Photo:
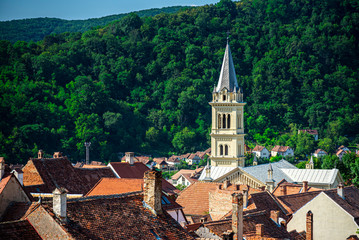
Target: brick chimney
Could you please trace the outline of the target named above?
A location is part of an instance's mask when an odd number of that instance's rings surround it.
[[[240,193],[233,193],[232,196],[232,232],[234,233],[233,238],[233,240],[242,240],[243,238],[243,195]]]
[[[163,213],[162,210],[161,200],[162,192],[162,176],[161,172],[158,172],[154,170],[150,170],[145,172],[144,177],[144,206],[150,210],[155,215],[159,215]]]
[[[56,188],[53,192],[53,210],[56,216],[62,220],[60,221],[66,221],[67,217],[67,190],[64,188]]]
[[[313,240],[313,215],[311,211],[308,211],[307,215],[306,213],[306,240]]]
[[[264,224],[256,224],[256,236],[261,237],[263,236],[263,230],[264,232],[263,225]]]
[[[249,189],[243,189],[243,208],[247,208],[248,204],[248,195]]]
[[[280,186],[281,196],[283,196],[287,195],[287,186],[286,185],[282,185]]]
[[[279,214],[280,212],[275,210],[271,210],[270,214],[270,218],[277,224],[279,224]]]
[[[344,192],[344,187],[343,183],[339,183],[337,187],[337,194],[343,199],[345,199]]]
[[[5,161],[4,157],[0,157],[0,181],[4,175],[5,171]]]
[[[303,192],[308,192],[308,181],[303,181],[303,187],[301,188],[303,188],[302,192],[305,193]]]
[[[126,158],[126,162],[132,165],[134,164],[134,152],[126,152],[125,154]]]

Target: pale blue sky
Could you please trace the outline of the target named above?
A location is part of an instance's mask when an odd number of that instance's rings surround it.
[[[104,16],[141,10],[153,8],[158,8],[170,6],[184,6],[213,4],[218,2],[220,0],[0,0],[0,21],[29,18],[44,17],[53,17],[65,19],[84,19],[102,17]]]

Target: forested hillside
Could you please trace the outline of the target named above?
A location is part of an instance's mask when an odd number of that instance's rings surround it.
[[[99,18],[95,18],[84,20],[67,20],[56,18],[37,18],[17,20],[7,21],[0,21],[0,39],[4,40],[8,40],[12,42],[21,41],[41,41],[46,35],[68,32],[84,32],[93,28],[97,28],[100,26],[104,26],[123,17],[128,15],[127,13],[125,14],[117,14]],[[175,7],[166,7],[158,9],[151,9],[134,12],[140,17],[154,16],[161,13],[175,13],[182,9],[186,9],[191,7],[173,6]]]
[[[209,148],[209,133],[211,117],[210,101],[213,85],[217,83],[227,37],[226,32],[230,31],[230,43],[239,85],[243,88],[245,101],[247,141],[257,140],[262,136],[277,132],[285,132],[294,126],[318,129],[321,138],[326,137],[337,143],[342,141],[359,143],[359,6],[357,0],[245,0],[238,2],[223,0],[217,4],[189,9],[175,14],[162,14],[151,17],[140,18],[133,13],[105,27],[83,33],[66,33],[48,36],[38,43],[17,42],[13,44],[7,41],[0,41],[0,130],[0,155],[13,162],[26,161],[40,149],[50,154],[59,150],[76,161],[84,158],[84,141],[91,141],[91,157],[102,161],[117,160],[117,152],[134,151],[152,154],[182,153]]]

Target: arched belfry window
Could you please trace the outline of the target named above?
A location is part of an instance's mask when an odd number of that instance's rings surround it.
[[[218,128],[219,128],[223,127],[221,126],[221,122],[222,118],[221,119],[221,114],[218,114]]]
[[[226,95],[223,95],[223,101],[226,101]]]
[[[221,145],[219,146],[220,154],[221,155],[223,155],[223,146]]]
[[[227,119],[227,128],[230,128],[230,122],[231,118],[229,113]]]
[[[227,115],[223,114],[223,126],[221,127],[226,128],[226,116]]]
[[[225,154],[227,157],[228,153],[228,145],[225,145]]]
[[[241,116],[239,113],[237,118],[238,124],[237,123],[239,129],[240,127],[241,129]]]

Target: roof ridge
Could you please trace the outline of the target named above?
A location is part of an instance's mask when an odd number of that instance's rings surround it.
[[[124,197],[140,195],[144,191],[136,191],[132,192],[129,192],[120,194],[104,195],[89,196],[81,198],[69,199],[67,201],[68,203],[75,202],[89,201],[99,199],[103,199],[120,198],[124,198]]]

